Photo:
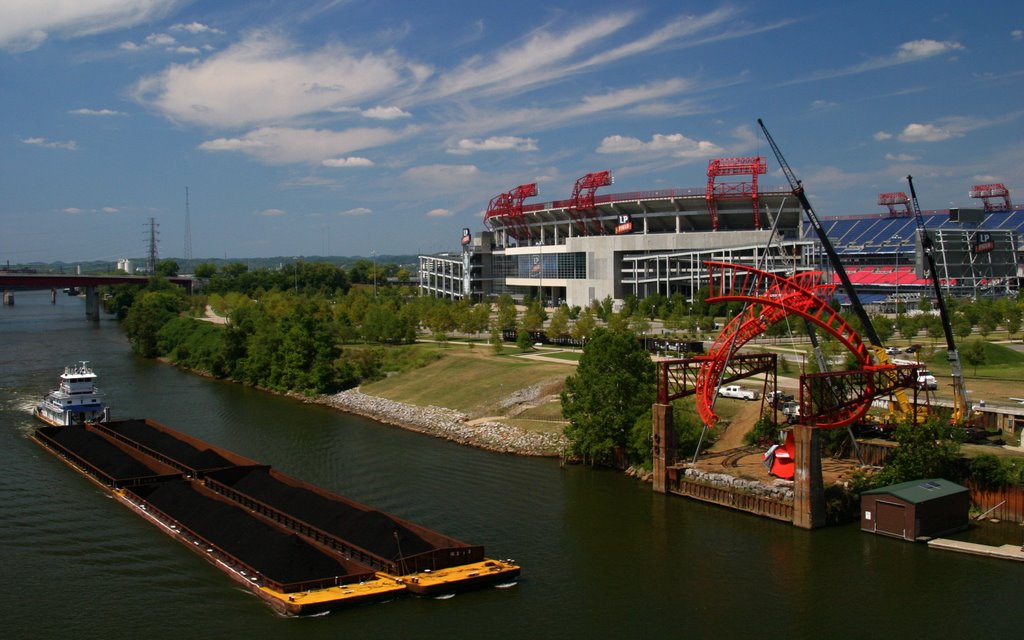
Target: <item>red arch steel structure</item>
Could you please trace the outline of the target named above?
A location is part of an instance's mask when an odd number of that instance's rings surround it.
[[[710,291],[709,302],[743,301],[748,304],[746,311],[728,322],[707,353],[707,364],[701,368],[696,380],[696,404],[698,413],[706,425],[712,426],[718,421],[712,407],[719,377],[731,353],[771,325],[790,315],[797,315],[820,327],[835,338],[855,356],[862,370],[878,368],[871,365],[870,350],[848,323],[822,299],[834,290],[834,285],[821,282],[820,272],[806,272],[787,278],[751,267],[721,262],[707,261]],[[873,390],[869,388],[841,411],[829,416],[829,421],[815,425],[822,428],[835,428],[845,426],[862,417],[870,407]]]

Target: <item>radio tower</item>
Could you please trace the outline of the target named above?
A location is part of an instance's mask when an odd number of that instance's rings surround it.
[[[181,270],[186,273],[190,273],[192,257],[192,249],[190,224],[189,189],[186,185],[185,192],[185,226],[184,249],[184,263]]]
[[[150,218],[148,224],[149,228],[148,237],[148,259],[147,266],[149,274],[154,274],[158,260],[158,228],[159,226],[155,218]]]

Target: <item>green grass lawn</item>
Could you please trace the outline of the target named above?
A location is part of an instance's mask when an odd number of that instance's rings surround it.
[[[501,400],[517,390],[537,385],[557,385],[573,371],[562,364],[512,357],[513,350],[507,348],[504,355],[495,355],[489,346],[477,345],[473,348],[451,344],[447,348],[429,344],[415,347],[439,351],[443,357],[420,368],[362,386],[365,393],[413,404],[442,406],[458,410],[475,417],[503,414],[505,410],[499,407]]]

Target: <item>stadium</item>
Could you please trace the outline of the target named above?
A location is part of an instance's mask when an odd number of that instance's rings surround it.
[[[614,184],[609,171],[590,173],[576,181],[570,198],[553,202],[524,203],[537,194],[536,184],[524,184],[491,199],[480,232],[462,229],[461,251],[419,257],[419,279],[422,294],[456,299],[489,300],[506,293],[518,301],[530,296],[548,305],[586,306],[597,300],[680,294],[689,299],[708,281],[703,262],[711,260],[751,266],[782,275],[812,269],[830,271],[823,249],[790,186],[760,186],[758,176],[767,172],[763,157],[714,159],[709,162],[706,186],[598,195],[596,191]],[[1016,295],[1022,273],[1020,235],[1024,222],[1024,207],[1014,206],[1004,184],[971,186],[970,195],[979,201],[979,208],[921,211],[921,220],[933,242],[938,273],[947,295],[961,297]],[[880,212],[820,219],[864,304],[895,308],[897,301],[914,303],[931,292],[930,274],[925,272],[912,200],[903,193],[879,193]]]

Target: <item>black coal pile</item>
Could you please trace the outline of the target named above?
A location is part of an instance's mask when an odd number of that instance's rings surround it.
[[[238,491],[316,527],[377,556],[396,562],[405,557],[434,550],[434,546],[387,514],[374,510],[362,510],[339,500],[333,500],[307,489],[290,485],[275,479],[266,468],[235,468],[211,476]]]
[[[135,459],[99,435],[79,426],[67,426],[65,427],[46,427],[40,430],[52,439],[90,464],[116,480],[158,475],[157,472]]]
[[[216,469],[230,466],[234,464],[210,449],[199,450],[190,444],[152,427],[143,420],[126,420],[113,423],[107,425],[110,429],[136,442],[162,454],[191,469],[200,470]]]
[[[263,522],[240,508],[199,494],[185,481],[164,483],[134,488],[131,491],[200,536],[254,569],[271,580],[284,584],[311,581],[338,576],[370,573],[366,567],[331,557],[305,542],[297,535],[287,533]]]

